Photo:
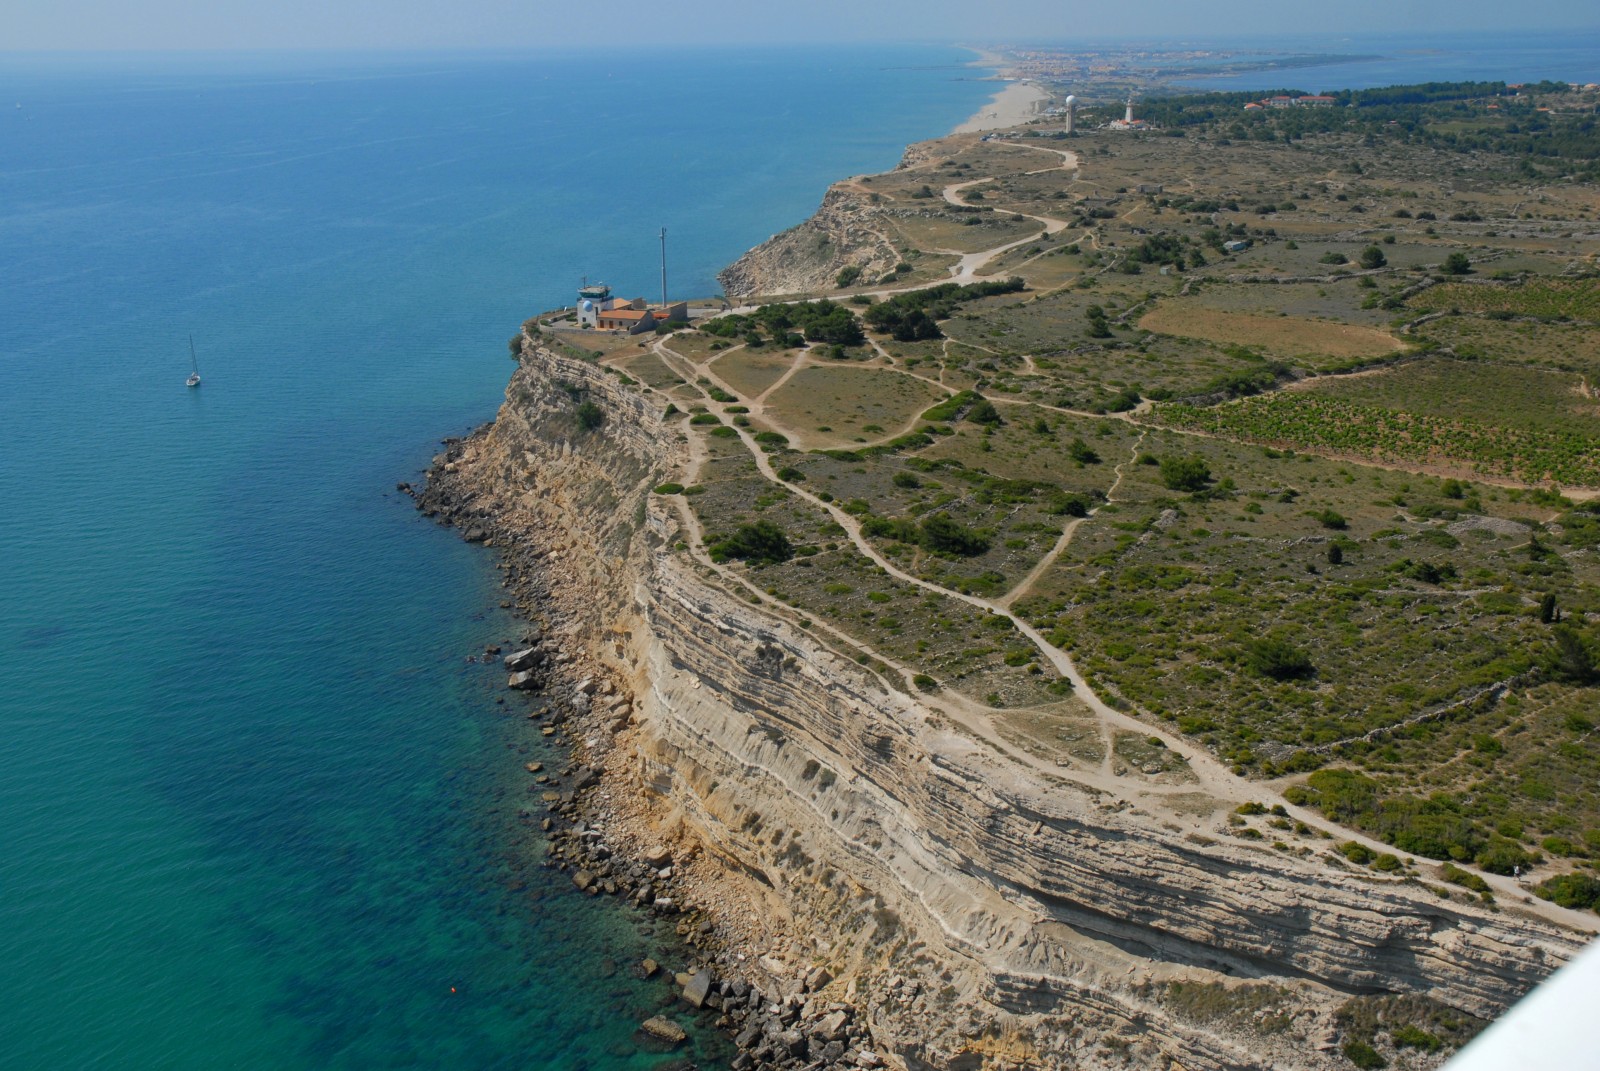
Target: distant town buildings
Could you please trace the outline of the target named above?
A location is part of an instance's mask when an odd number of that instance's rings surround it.
[[[1328,95],[1306,95],[1296,96],[1278,95],[1246,103],[1243,108],[1248,111],[1266,108],[1323,107],[1333,106],[1336,102],[1336,98]]]

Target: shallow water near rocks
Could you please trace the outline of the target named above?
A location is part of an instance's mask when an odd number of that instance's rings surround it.
[[[708,1068],[725,1062],[725,1044],[672,1002],[671,986],[630,973],[645,954],[671,961],[672,933],[614,903],[580,897],[566,875],[539,868],[543,844],[517,812],[531,801],[526,761],[561,761],[505,693],[502,669],[464,659],[521,631],[504,613],[492,554],[419,517],[394,484],[417,478],[440,439],[492,417],[510,371],[505,341],[532,312],[569,302],[583,273],[632,295],[659,287],[657,229],[668,227],[674,293],[714,293],[714,272],[750,245],[804,217],[838,176],[892,166],[907,141],[939,134],[975,110],[993,88],[950,66],[971,57],[954,49],[905,49],[526,56],[0,57],[0,504],[0,964],[0,1065],[9,1068],[655,1068],[670,1059],[635,1044],[635,1025],[664,1007],[694,1031],[686,1055]],[[204,385],[185,389],[192,333]]]

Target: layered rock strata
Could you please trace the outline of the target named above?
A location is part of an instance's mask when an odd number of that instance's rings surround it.
[[[789,615],[712,571],[682,545],[689,538],[668,499],[649,493],[687,459],[682,432],[663,418],[666,399],[528,340],[497,421],[441,457],[432,478],[452,501],[455,524],[480,528],[491,543],[520,543],[578,625],[574,633],[634,697],[633,723],[617,741],[623,760],[609,765],[612,794],[645,795],[659,825],[689,836],[792,928],[812,962],[831,970],[830,997],[849,1003],[885,1060],[916,1068],[1152,1066],[1194,1068],[1342,1067],[1334,1010],[1354,996],[1413,993],[1470,1016],[1493,1017],[1576,950],[1577,938],[1532,918],[1441,900],[1417,884],[1336,870],[1318,859],[1186,834],[1126,801],[1020,765],[983,740],[955,731],[916,700],[842,656]],[[1273,1014],[1204,1016],[1170,998],[1179,989],[1258,994]],[[587,401],[604,415],[599,427],[583,431],[575,413]]]

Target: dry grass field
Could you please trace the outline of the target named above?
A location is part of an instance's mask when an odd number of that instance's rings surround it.
[[[816,366],[803,369],[766,400],[773,419],[798,433],[795,445],[810,448],[824,448],[862,442],[897,434],[913,423],[921,412],[945,396],[939,389],[912,377],[885,370],[866,369],[849,366]]]
[[[1223,311],[1184,301],[1167,301],[1139,319],[1138,326],[1145,330],[1216,342],[1258,348],[1267,353],[1289,357],[1324,356],[1339,358],[1362,358],[1375,357],[1400,350],[1403,344],[1392,335],[1370,327],[1287,317]]]
[[[715,358],[709,367],[739,395],[746,400],[756,398],[778,381],[793,364],[793,353],[780,356],[769,351],[755,350],[739,347],[728,351]]]

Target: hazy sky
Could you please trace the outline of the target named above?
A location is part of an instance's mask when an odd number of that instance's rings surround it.
[[[921,40],[974,42],[1061,41],[1089,36],[1150,39],[1198,35],[1235,39],[1249,34],[1440,32],[1476,30],[1600,28],[1600,4],[1589,0],[1340,0],[1270,3],[1263,0],[903,0],[691,0],[675,3],[622,0],[122,0],[0,0],[0,50],[64,49],[533,47],[648,43]]]

